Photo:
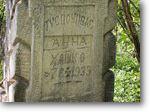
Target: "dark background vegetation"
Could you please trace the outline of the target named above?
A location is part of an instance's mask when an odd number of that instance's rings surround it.
[[[2,79],[2,60],[3,58],[2,54],[3,56],[2,51],[3,53],[2,46],[2,41],[4,37],[5,29],[5,9],[4,0],[0,0],[0,82]]]
[[[115,85],[114,98],[114,102],[140,102],[140,40],[140,9],[139,0],[118,0],[117,18],[118,22],[116,27],[113,32],[117,39],[117,47],[116,64],[112,69],[115,73]],[[2,41],[4,37],[5,27],[5,2],[4,0],[0,0],[0,40],[1,44],[0,53],[0,80],[2,80],[2,62],[3,58]]]

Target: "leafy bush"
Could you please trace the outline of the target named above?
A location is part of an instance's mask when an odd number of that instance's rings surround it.
[[[0,0],[0,29],[1,31],[1,27],[4,21],[5,21],[5,17],[4,13],[5,9],[4,4],[4,0]]]
[[[2,31],[2,27],[5,23],[5,19],[4,10],[5,12],[4,0],[0,0],[0,38],[2,38],[1,35]],[[0,61],[0,80],[2,80],[2,69],[1,58]],[[0,47],[0,54],[2,50]]]
[[[120,39],[118,36],[117,43],[117,49],[116,64],[113,69],[113,72],[114,70],[116,76],[115,77],[115,87],[114,98],[114,102],[140,102],[140,66],[136,59],[136,57],[134,57],[134,49],[133,45],[128,38],[123,37],[126,36],[122,30],[122,34],[120,35]]]
[[[114,101],[117,102],[140,102],[140,65],[136,57],[137,56],[132,36],[128,26],[127,21],[128,18],[125,17],[125,14],[122,6],[122,2],[127,0],[118,0],[118,9],[117,13],[118,23],[116,28],[114,32],[117,38],[117,49],[116,64],[113,69],[113,70],[115,73],[116,78],[115,79],[115,84]],[[140,15],[139,0],[128,0],[129,8],[131,13],[127,13],[130,14],[131,14],[133,21],[132,21],[135,26],[137,33],[138,37],[137,41],[140,37]]]

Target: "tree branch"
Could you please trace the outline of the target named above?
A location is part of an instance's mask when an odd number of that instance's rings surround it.
[[[134,24],[133,19],[131,15],[130,8],[128,2],[128,0],[121,0],[122,2],[123,9],[126,19],[127,24],[132,38],[130,38],[134,45],[136,50],[136,57],[139,63],[140,63],[140,44],[138,34],[136,30],[136,28]]]

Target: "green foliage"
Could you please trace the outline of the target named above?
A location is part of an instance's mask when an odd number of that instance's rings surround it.
[[[2,27],[5,23],[5,11],[4,0],[0,0],[0,37],[1,39]],[[1,59],[0,62],[0,82],[2,79],[2,68]],[[1,47],[0,50],[1,52]]]
[[[4,15],[4,12],[5,12],[4,0],[0,0],[0,25],[2,25],[5,20],[5,15]],[[1,26],[0,26],[1,27]]]
[[[138,32],[139,38],[140,36],[140,7],[139,0],[133,0],[135,1],[131,0],[128,0],[131,2],[129,2],[131,14],[132,14],[134,24],[135,24],[137,32]],[[121,0],[118,0],[118,7],[117,14],[119,23],[121,26],[119,27],[122,27],[125,32],[128,36],[130,36],[129,31],[125,29],[127,29],[127,27],[126,22],[124,14],[122,5],[121,4]]]
[[[116,60],[117,60],[116,64],[113,69],[116,75],[115,82],[115,86],[114,101],[117,102],[139,102],[140,100],[140,66],[135,57],[134,56],[134,48],[132,44],[129,39],[124,37],[126,35],[123,31],[122,34],[119,39],[118,37],[117,44],[117,55]]]
[[[117,102],[140,102],[140,65],[137,60],[135,55],[136,55],[134,46],[130,39],[131,38],[127,27],[125,17],[122,8],[121,4],[121,0],[119,0],[118,3],[119,4],[118,9],[117,16],[118,14],[118,23],[115,31],[114,32],[117,38],[117,51],[116,60],[116,64],[113,69],[113,70],[115,73],[115,86],[114,101]],[[135,25],[136,23],[136,28],[139,34],[137,35],[140,35],[140,18],[139,11],[140,13],[139,6],[139,0],[133,0],[135,1],[130,1],[130,8],[134,22]]]

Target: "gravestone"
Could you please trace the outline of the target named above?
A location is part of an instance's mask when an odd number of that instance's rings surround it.
[[[95,102],[112,101],[113,95],[114,76],[112,71],[108,70],[115,64],[115,39],[111,31],[114,27],[116,22],[115,12],[116,14],[116,5],[114,0],[7,0],[7,30],[5,42],[5,50],[4,73],[4,80],[3,85],[5,89],[8,102]]]

